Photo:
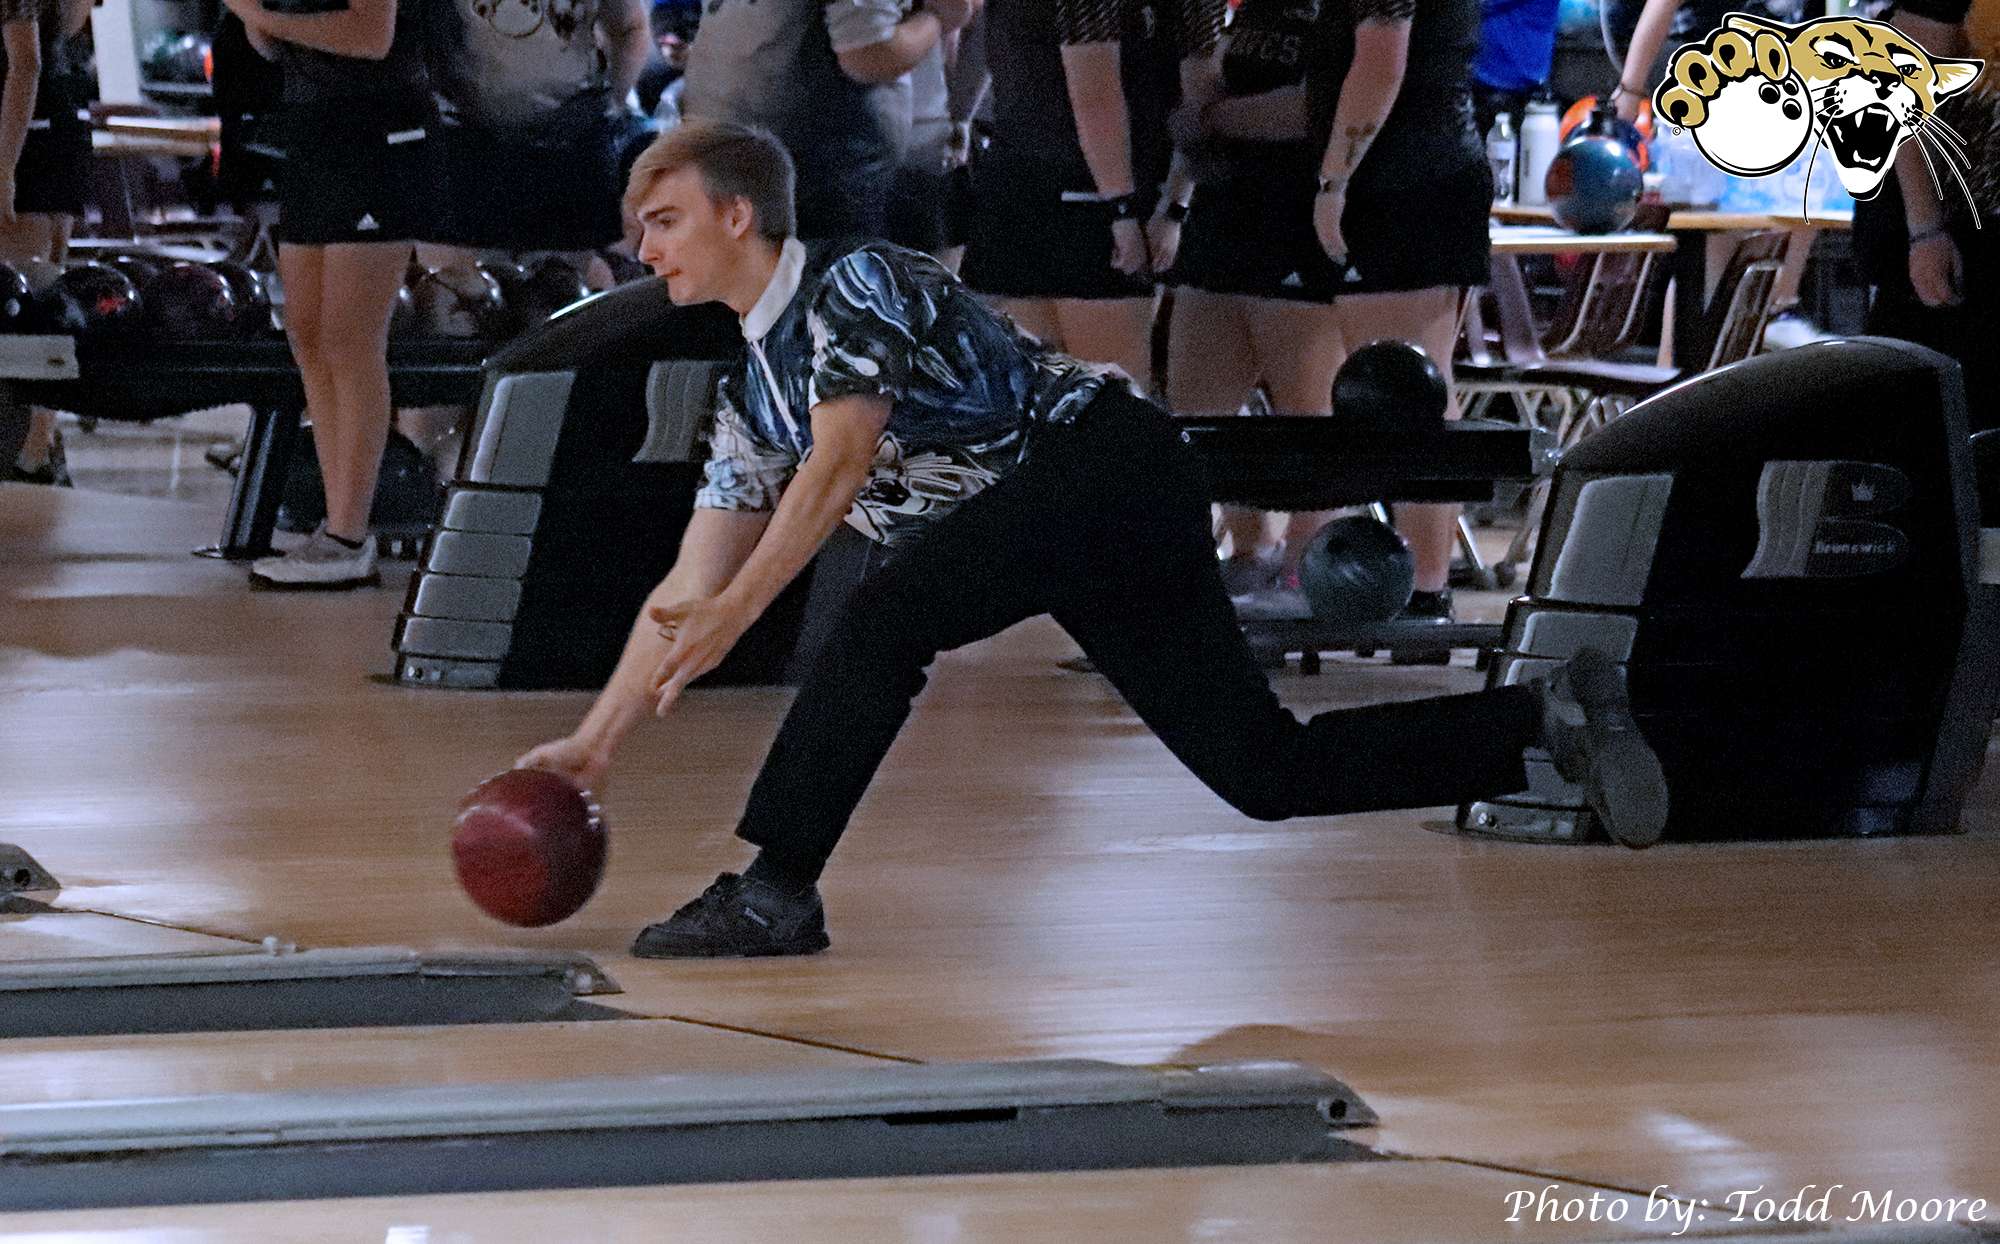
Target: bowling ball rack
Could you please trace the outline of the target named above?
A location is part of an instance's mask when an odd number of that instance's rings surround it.
[[[16,336],[0,338],[0,380],[27,402],[100,420],[142,422],[241,402],[252,409],[243,458],[218,543],[198,553],[231,560],[250,560],[272,553],[271,537],[306,405],[299,373],[285,340],[173,342],[171,349],[150,341],[80,341],[64,336]],[[392,402],[399,407],[476,404],[482,386],[482,362],[497,343],[473,340],[411,339],[390,341],[388,357]]]
[[[1180,437],[1204,462],[1212,501],[1280,511],[1320,511],[1387,502],[1474,503],[1493,500],[1497,482],[1528,482],[1552,472],[1560,454],[1547,432],[1486,420],[1460,420],[1429,427],[1394,427],[1379,421],[1333,416],[1314,418],[1268,416],[1176,419]],[[1245,620],[1242,628],[1254,654],[1266,665],[1281,664],[1289,653],[1299,653],[1301,673],[1320,673],[1322,653],[1353,652],[1365,657],[1385,651],[1408,656],[1470,649],[1482,654],[1498,646],[1503,628],[1499,624],[1401,618],[1355,627],[1306,618]]]

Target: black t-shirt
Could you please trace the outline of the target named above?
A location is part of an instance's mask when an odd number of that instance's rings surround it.
[[[1342,86],[1354,54],[1356,25],[1366,20],[1408,20],[1410,27],[1408,58],[1403,81],[1382,131],[1371,144],[1355,179],[1357,185],[1420,181],[1467,160],[1484,159],[1471,116],[1468,69],[1478,46],[1479,0],[1243,0],[1231,27],[1223,67],[1224,89],[1231,96],[1255,95],[1304,83],[1310,105],[1310,134],[1304,141],[1277,143],[1233,142],[1223,148],[1232,173],[1239,176],[1313,175],[1321,164],[1333,126]]]
[[[1224,0],[990,0],[986,8],[986,56],[992,82],[992,129],[994,145],[1007,158],[1041,166],[1070,188],[1085,189],[1093,184],[1080,145],[1061,55],[1063,46],[1118,41],[1136,188],[1158,187],[1165,179],[1171,152],[1165,117],[1179,101],[1179,66],[1183,59],[1209,54],[1219,38],[1226,12]]]
[[[63,35],[63,0],[0,0],[0,24],[31,20],[38,22],[38,40],[41,50],[41,63],[34,116],[39,119],[49,118],[66,109],[73,111],[77,104],[75,82],[78,72],[70,51],[78,39]],[[7,62],[4,46],[0,46],[0,79],[4,79]],[[74,116],[65,116],[63,120],[74,120]]]
[[[423,6],[432,0],[391,0],[396,6],[392,43],[387,56],[379,60],[333,54],[281,41],[279,61],[284,70],[283,100],[291,117],[323,117],[365,126],[406,124],[427,117],[433,108],[425,60]]]

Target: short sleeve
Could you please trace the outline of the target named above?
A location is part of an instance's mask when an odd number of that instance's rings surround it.
[[[828,269],[807,320],[812,343],[808,406],[852,395],[884,396],[894,400],[904,396],[921,341],[937,318],[936,301],[912,272],[879,252],[864,248],[846,255]]]
[[[1204,58],[1211,54],[1218,45],[1223,34],[1229,9],[1228,0],[1179,0],[1177,40],[1181,59]]]
[[[890,37],[903,19],[904,11],[900,0],[825,0],[823,12],[833,51],[843,53],[882,42]]]
[[[1414,18],[1417,0],[1348,0],[1350,13],[1355,26],[1369,21],[1386,22],[1410,22]]]
[[[1058,42],[1065,46],[1120,41],[1123,31],[1123,0],[1054,0],[1055,26]]]
[[[694,499],[697,508],[733,511],[775,511],[782,492],[799,465],[793,456],[756,439],[728,392],[728,380],[717,387],[717,400],[704,483]]]

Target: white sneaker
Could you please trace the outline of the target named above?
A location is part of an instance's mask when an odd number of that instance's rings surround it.
[[[328,536],[322,528],[302,545],[285,554],[259,559],[251,567],[251,580],[268,586],[296,589],[342,589],[373,585],[379,582],[374,538],[366,538],[359,549],[349,549]]]
[[[1286,546],[1283,540],[1271,547],[1248,555],[1239,554],[1219,559],[1219,567],[1226,591],[1233,598],[1264,592],[1276,586]]]
[[[1262,590],[1232,597],[1238,621],[1290,621],[1310,619],[1313,615],[1310,604],[1302,591],[1296,588],[1274,586]]]

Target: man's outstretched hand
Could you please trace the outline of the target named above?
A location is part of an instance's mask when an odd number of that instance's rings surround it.
[[[652,679],[651,688],[656,700],[655,715],[666,716],[688,684],[717,667],[754,620],[718,596],[702,600],[650,607],[646,616],[659,626],[661,636],[669,645]]]
[[[514,768],[543,770],[564,777],[583,790],[600,793],[612,762],[610,755],[577,734],[545,743],[524,754],[514,762]]]

